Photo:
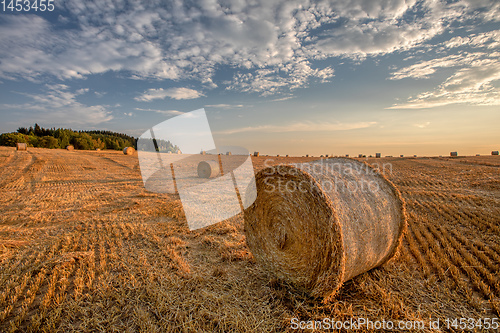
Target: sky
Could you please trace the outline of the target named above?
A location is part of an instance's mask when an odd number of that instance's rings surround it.
[[[170,118],[202,108],[206,111],[216,145],[237,145],[262,154],[319,155],[369,154],[396,155],[448,155],[450,151],[458,151],[460,155],[487,154],[500,148],[500,2],[483,0],[352,0],[344,1],[270,0],[132,1],[110,0],[55,0],[53,11],[19,11],[0,7],[0,132],[8,132],[37,123],[43,127],[111,130],[135,136]]]

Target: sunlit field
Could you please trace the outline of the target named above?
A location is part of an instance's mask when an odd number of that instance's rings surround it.
[[[302,321],[327,319],[344,320],[361,317],[373,320],[443,321],[447,318],[500,318],[500,156],[443,158],[393,158],[367,159],[368,163],[386,163],[385,174],[400,190],[406,202],[409,227],[397,256],[383,266],[363,274],[344,284],[333,303],[323,304],[266,275],[256,263],[246,244],[242,214],[204,229],[189,232],[178,195],[150,193],[144,189],[136,153],[129,156],[113,151],[74,151],[29,148],[26,152],[0,146],[0,332],[82,332],[95,331],[118,332],[276,332],[291,331],[292,317]],[[267,158],[273,164],[315,160],[319,158],[262,157],[252,157],[256,169],[262,168]]]

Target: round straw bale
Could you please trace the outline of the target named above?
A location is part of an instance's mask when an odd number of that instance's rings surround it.
[[[257,200],[244,211],[245,227],[247,243],[258,263],[270,274],[293,285],[299,290],[304,291],[327,302],[336,294],[344,282],[384,263],[396,253],[406,227],[406,218],[404,205],[400,193],[389,181],[366,164],[351,159],[334,158],[327,160],[317,161],[299,166],[283,165],[265,168],[256,174]]]
[[[123,149],[123,153],[126,155],[132,155],[135,151],[136,150],[132,147],[126,147]]]
[[[27,149],[27,144],[25,143],[16,143],[16,149],[19,151],[26,151]]]
[[[254,156],[257,157],[259,157],[260,153],[259,155],[259,152],[254,152]]]
[[[74,146],[72,145],[68,145],[67,147],[66,145],[66,150],[70,151],[74,150]]]
[[[207,161],[203,161],[199,162],[197,169],[198,176],[201,178],[211,178],[216,177],[219,173],[220,172],[219,163],[215,161],[211,160]]]

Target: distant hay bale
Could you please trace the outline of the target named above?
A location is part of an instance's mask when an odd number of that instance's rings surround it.
[[[279,153],[278,155],[277,153],[276,157],[280,157]]]
[[[287,157],[289,157],[288,153],[286,156]]]
[[[375,157],[377,158],[381,158],[381,153],[376,153]]]
[[[97,151],[101,151],[101,149],[99,148],[94,149]]]
[[[349,154],[346,154],[345,157],[349,157]]]
[[[476,156],[482,156],[480,154],[476,154]]]
[[[126,155],[130,155],[134,154],[135,150],[133,147],[126,147],[123,149],[123,153]]]
[[[16,143],[16,150],[19,151],[27,151],[27,144],[25,143]]]
[[[71,151],[75,150],[74,149],[74,146],[72,145],[68,145],[67,147],[66,145],[66,150]]]
[[[400,158],[403,158],[404,156],[405,155],[400,155]]]
[[[227,156],[231,156],[233,154],[229,151],[227,152],[226,153]]]
[[[206,155],[206,151],[203,150],[199,153],[202,155]]]
[[[417,156],[418,155],[414,155],[412,156],[416,158]]]
[[[257,200],[244,211],[246,237],[247,243],[257,261],[265,271],[314,297],[321,297],[326,303],[337,293],[343,283],[362,273],[381,265],[392,257],[397,252],[406,226],[405,208],[399,191],[389,181],[366,164],[351,159],[335,158],[306,164],[300,168],[288,165],[283,165],[262,169],[256,176]]]
[[[363,156],[363,154],[358,154],[358,158],[362,158]]]
[[[307,155],[306,153],[306,157],[309,157],[308,153]]]
[[[197,173],[200,178],[211,178],[216,177],[219,173],[220,172],[219,163],[215,161],[211,160],[207,161],[200,161],[197,168]]]
[[[327,154],[324,156],[327,158],[330,156]]]
[[[499,151],[493,151],[492,150],[491,155],[497,155],[498,156],[499,155]]]
[[[259,152],[254,152],[254,156],[257,157],[259,157]]]
[[[450,156],[453,157],[457,157],[458,156],[458,152],[454,151],[456,152],[450,152]]]

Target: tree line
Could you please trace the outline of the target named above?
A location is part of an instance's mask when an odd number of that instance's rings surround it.
[[[17,132],[6,133],[0,134],[0,145],[5,146],[14,146],[18,143],[26,143],[29,147],[50,148],[64,148],[69,145],[73,145],[75,149],[87,150],[100,149],[110,149],[121,150],[127,147],[136,147],[137,140],[135,138],[125,134],[108,131],[99,130],[83,131],[75,131],[71,129],[55,128],[47,128],[40,127],[37,123],[36,126],[27,128],[23,127],[18,128]]]

